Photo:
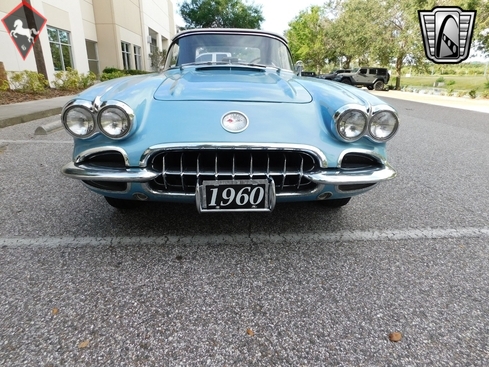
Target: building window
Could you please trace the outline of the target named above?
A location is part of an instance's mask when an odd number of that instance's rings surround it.
[[[130,45],[129,43],[121,42],[122,54],[123,63],[123,67],[125,70],[129,70],[131,68],[130,59],[131,54],[130,53]]]
[[[135,68],[136,70],[140,70],[142,69],[142,65],[141,48],[140,46],[134,46],[134,52]]]
[[[84,41],[86,42],[87,55],[89,66],[89,70],[99,77],[100,74],[99,65],[98,54],[97,43],[89,40]]]
[[[70,40],[70,32],[55,28],[51,27],[47,27],[48,35],[50,46],[55,71],[67,70],[65,69],[69,68],[73,68],[73,63],[72,50]]]

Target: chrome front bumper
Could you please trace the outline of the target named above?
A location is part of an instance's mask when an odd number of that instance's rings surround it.
[[[148,182],[157,178],[162,173],[140,168],[112,169],[79,164],[75,164],[71,162],[63,167],[61,171],[65,176],[75,179],[90,181],[125,182],[137,182],[141,183]],[[345,185],[368,184],[373,184],[395,178],[397,173],[389,164],[385,163],[383,168],[364,170],[326,169],[314,172],[304,173],[304,177],[319,185]]]

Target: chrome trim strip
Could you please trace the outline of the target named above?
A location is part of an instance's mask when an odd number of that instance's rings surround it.
[[[154,145],[146,150],[141,157],[139,167],[143,168],[147,167],[149,158],[152,155],[160,151],[171,150],[212,150],[225,149],[248,150],[260,150],[291,151],[305,152],[315,156],[319,163],[319,167],[324,169],[328,167],[327,157],[321,150],[313,146],[300,144],[263,143],[239,143],[213,142],[211,143],[173,143]]]
[[[339,169],[330,171],[311,173],[305,173],[303,176],[316,183],[321,183],[327,185],[329,184],[336,185],[363,184],[374,183],[392,179],[398,176],[396,172],[389,164],[385,163],[385,167],[381,169],[354,171],[347,171]]]
[[[126,166],[129,166],[129,159],[127,153],[122,148],[114,146],[103,146],[105,147],[92,148],[82,152],[74,159],[75,164],[80,164],[84,161],[91,155],[108,152],[109,151],[116,151],[120,153],[123,157]]]
[[[63,167],[61,171],[64,175],[74,179],[100,181],[125,182],[146,182],[157,178],[161,174],[158,172],[152,172],[145,169],[136,168],[116,169],[104,168],[79,164],[81,165],[76,165],[72,161]]]

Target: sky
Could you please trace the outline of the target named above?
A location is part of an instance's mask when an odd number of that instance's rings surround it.
[[[294,19],[301,11],[306,9],[313,5],[323,5],[326,0],[303,0],[295,1],[273,0],[255,0],[254,5],[262,5],[262,13],[265,20],[262,24],[261,28],[264,30],[274,32],[282,35],[284,31],[288,29],[288,23]]]

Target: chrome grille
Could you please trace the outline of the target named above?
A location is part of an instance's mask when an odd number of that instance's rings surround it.
[[[317,185],[304,177],[304,173],[314,171],[318,166],[318,161],[313,155],[307,152],[288,150],[248,149],[178,149],[155,152],[148,160],[148,167],[162,173],[158,178],[150,182],[151,189],[160,192],[170,192],[195,193],[196,184],[206,180],[234,180],[268,178],[272,178],[275,183],[277,193],[308,191],[313,190]]]

